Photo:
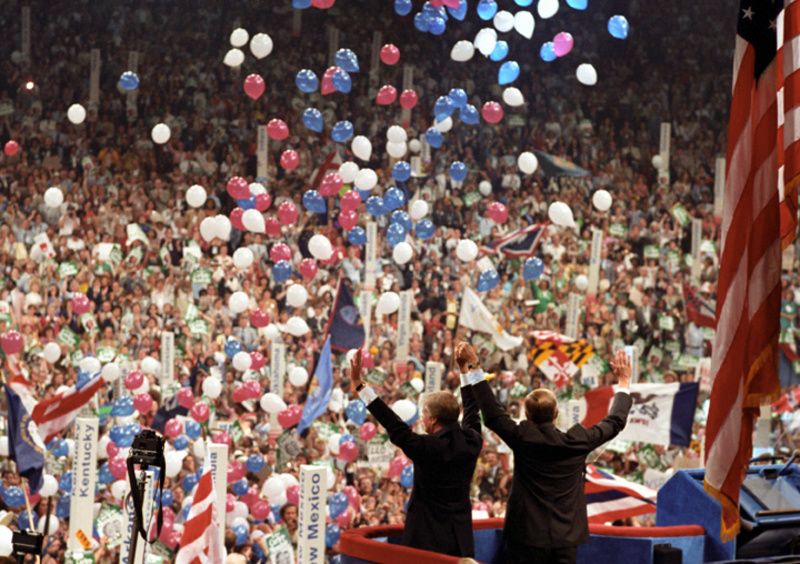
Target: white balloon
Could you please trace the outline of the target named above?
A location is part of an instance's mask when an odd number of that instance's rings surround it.
[[[299,284],[293,284],[287,289],[286,300],[289,305],[296,308],[302,307],[307,302],[308,296],[308,292],[305,287]]]
[[[464,262],[471,262],[477,258],[479,249],[477,245],[474,241],[467,239],[463,239],[458,242],[456,249],[456,254],[459,259]]]
[[[234,368],[238,371],[243,372],[250,369],[252,363],[252,359],[249,353],[244,351],[240,351],[233,356],[232,363]]]
[[[402,127],[398,125],[393,125],[388,128],[387,133],[387,138],[389,142],[396,143],[404,143],[408,140],[408,136],[406,130]]]
[[[196,440],[192,445],[192,453],[195,458],[201,461],[205,458],[206,449],[205,448],[205,441],[200,440]]]
[[[583,84],[588,86],[592,86],[596,84],[598,79],[597,73],[595,69],[592,64],[586,63],[582,63],[577,67],[576,72],[576,76],[579,82]]]
[[[240,518],[246,519],[249,514],[249,508],[245,503],[237,500],[234,504],[234,509],[227,515],[233,520]]]
[[[335,456],[338,456],[340,449],[340,445],[339,443],[341,439],[341,434],[337,433],[333,433],[329,438],[327,442],[327,446],[329,453]]]
[[[108,446],[111,442],[110,436],[107,434],[105,434],[100,437],[98,444],[97,455],[98,460],[104,460],[108,459],[108,451],[107,453]]]
[[[233,30],[230,37],[230,42],[232,46],[238,48],[246,45],[249,39],[249,34],[244,28],[238,28]]]
[[[268,392],[262,396],[259,402],[262,409],[269,414],[276,414],[283,410],[287,407],[284,401],[276,393]]]
[[[212,240],[216,237],[216,225],[213,217],[207,217],[202,220],[200,224],[199,229],[201,236],[206,242],[210,242]]]
[[[234,251],[233,258],[233,263],[235,267],[241,270],[245,270],[249,268],[254,262],[254,255],[252,251],[247,247],[241,247]]]
[[[309,376],[307,371],[304,367],[298,366],[293,366],[288,370],[288,375],[291,385],[298,387],[303,386],[308,382]]]
[[[588,287],[588,278],[585,274],[581,274],[575,277],[575,287],[580,291],[585,291]]]
[[[80,360],[79,369],[83,372],[90,374],[95,374],[101,370],[101,363],[97,358],[93,357],[86,357]]]
[[[293,486],[299,486],[299,482],[297,478],[293,475],[289,473],[283,473],[278,476],[284,484],[286,488]]]
[[[250,49],[252,53],[256,58],[261,59],[266,57],[273,51],[273,42],[270,36],[265,33],[257,33],[252,38],[250,42]]]
[[[61,356],[61,350],[59,344],[55,342],[50,342],[45,345],[43,350],[43,354],[45,359],[48,363],[53,364],[59,360]]]
[[[333,253],[333,248],[329,240],[325,235],[319,234],[315,234],[310,239],[308,243],[308,248],[313,257],[321,261],[329,260]]]
[[[186,451],[171,451],[165,453],[166,471],[165,473],[167,478],[175,478],[180,472],[183,465],[183,460],[186,455]]]
[[[603,189],[600,189],[595,192],[592,197],[592,201],[595,208],[599,211],[604,212],[609,210],[612,204],[612,198],[609,192]]]
[[[423,392],[424,386],[424,381],[420,378],[414,377],[416,378],[412,378],[409,382],[414,389],[419,393]]]
[[[129,485],[127,480],[118,480],[113,482],[111,486],[111,493],[114,499],[121,501],[126,496],[130,489]]]
[[[443,133],[445,133],[451,130],[453,126],[453,121],[451,117],[448,117],[443,120],[434,123],[434,128]]]
[[[280,331],[276,324],[270,323],[264,329],[264,334],[267,339],[271,341],[278,341],[280,338]]]
[[[40,488],[39,493],[42,497],[48,497],[52,496],[56,494],[58,490],[58,482],[55,477],[49,474],[44,474],[43,477],[42,487]]]
[[[164,144],[168,142],[171,135],[171,131],[168,125],[162,123],[158,123],[152,128],[151,133],[151,137],[153,141],[157,144]]]
[[[349,161],[342,163],[339,168],[338,173],[344,184],[348,184],[352,183],[355,179],[359,171],[359,167],[354,161]]]
[[[661,170],[663,167],[663,159],[661,155],[657,154],[652,157],[651,162],[654,168],[658,169],[656,170]]]
[[[403,265],[409,262],[413,256],[413,249],[409,243],[405,242],[401,242],[394,246],[393,253],[393,258],[396,263],[400,265]]]
[[[78,125],[84,122],[86,118],[87,114],[86,110],[81,104],[75,103],[70,106],[67,111],[67,116],[69,121],[74,124]]]
[[[226,54],[222,62],[227,66],[234,68],[240,66],[244,61],[244,53],[240,49],[236,48],[231,48]]]
[[[538,160],[535,154],[529,151],[525,151],[519,155],[518,160],[518,166],[520,170],[524,173],[529,175],[534,173],[538,167]]]
[[[213,217],[214,222],[213,224],[216,237],[224,241],[228,241],[230,238],[232,228],[232,224],[227,216],[220,214]]]
[[[207,200],[207,192],[202,186],[198,185],[193,185],[186,191],[186,201],[188,205],[194,208],[198,208],[204,205]]]
[[[249,305],[249,297],[245,292],[241,291],[235,291],[230,297],[228,303],[229,308],[232,314],[236,315],[245,311],[246,311]]]
[[[215,377],[208,377],[203,381],[202,388],[203,394],[209,398],[213,400],[218,398],[221,394],[222,388],[222,383],[220,379]]]
[[[242,224],[248,231],[256,233],[264,233],[266,232],[264,216],[256,209],[247,209],[242,215]]]
[[[409,212],[410,217],[413,221],[417,221],[421,219],[426,216],[429,212],[429,205],[426,200],[418,199],[411,204]]]
[[[422,146],[421,142],[417,139],[412,139],[412,140],[408,142],[409,150],[413,153],[419,153],[421,150]]]
[[[386,145],[388,155],[395,159],[402,159],[407,152],[407,145],[405,142],[399,143],[394,143],[390,141]]]
[[[151,356],[147,356],[142,359],[140,364],[142,372],[146,374],[153,375],[157,375],[160,371],[161,366],[158,360]]]
[[[379,315],[389,315],[398,311],[400,304],[400,299],[397,293],[389,291],[390,292],[384,292],[379,298],[376,307],[376,313]]]
[[[103,367],[101,371],[101,376],[106,383],[110,383],[116,381],[119,377],[121,373],[119,366],[114,362],[110,362]]]
[[[517,107],[523,105],[525,102],[524,98],[521,92],[518,88],[514,87],[508,87],[503,90],[502,96],[503,102],[512,107]]]
[[[548,217],[554,224],[566,227],[571,227],[575,226],[572,210],[566,203],[560,202],[554,202],[549,206],[548,213]]]
[[[269,498],[274,498],[278,497],[285,492],[286,486],[279,476],[274,475],[267,479],[262,488],[262,494]]]
[[[453,47],[450,55],[452,60],[459,62],[467,62],[474,56],[475,46],[471,42],[464,40],[459,40]]]
[[[507,11],[503,10],[496,13],[493,19],[493,24],[495,28],[498,32],[504,33],[509,31],[514,28],[514,15]]]
[[[9,456],[9,441],[8,436],[4,435],[0,437],[0,456],[6,457]]]
[[[56,187],[49,187],[44,194],[44,201],[46,205],[51,208],[58,208],[64,201],[64,197],[63,193],[60,188]]]
[[[417,412],[417,407],[413,402],[407,399],[402,399],[397,401],[392,405],[392,409],[398,417],[407,422],[415,416]]]
[[[493,52],[497,42],[497,32],[492,28],[482,28],[477,34],[474,41],[474,46],[482,54],[487,57]]]
[[[374,170],[367,168],[359,170],[355,177],[354,184],[357,189],[362,190],[370,190],[376,186],[378,181],[378,177]],[[387,146],[387,147],[392,144],[388,143]]]
[[[327,482],[328,490],[333,489],[336,484],[336,475],[330,466],[326,465]]]
[[[492,192],[492,187],[491,183],[487,180],[482,180],[479,184],[479,191],[483,196],[488,197]]]
[[[372,145],[369,139],[363,135],[359,135],[354,137],[351,144],[351,150],[356,157],[364,161],[369,161],[372,151]]]
[[[55,535],[58,531],[60,523],[59,519],[55,514],[51,514],[48,522],[47,516],[40,516],[36,528],[38,532],[49,535]],[[44,529],[47,522],[48,530],[46,534]]]
[[[527,39],[531,39],[533,35],[535,27],[535,21],[533,15],[527,11],[520,11],[515,14],[514,21],[514,29],[521,35]]]
[[[68,449],[68,453],[67,457],[71,459],[73,457],[74,451],[75,443],[74,439],[68,438],[63,440],[66,444]]]
[[[558,0],[539,0],[537,7],[537,11],[539,16],[543,19],[548,19],[554,16],[558,12],[559,8],[559,4]]]
[[[0,557],[7,557],[11,555],[13,551],[13,532],[8,527],[0,525]]]
[[[300,337],[308,333],[310,330],[305,320],[297,316],[293,316],[287,321],[286,326],[286,331],[293,336]]]

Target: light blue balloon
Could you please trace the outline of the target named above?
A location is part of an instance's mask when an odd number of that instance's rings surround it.
[[[405,197],[402,191],[395,187],[390,187],[383,196],[384,202],[384,206],[387,210],[392,211],[397,210],[405,205]]]
[[[619,15],[613,15],[608,22],[608,31],[614,38],[623,40],[627,38],[629,31],[629,24],[625,16]]]
[[[400,482],[401,486],[405,488],[409,488],[413,485],[414,477],[414,467],[412,463],[407,466],[401,471]]]
[[[411,12],[412,8],[412,0],[395,0],[394,7],[395,13],[401,16],[406,16]]]
[[[497,11],[497,3],[493,0],[480,0],[477,7],[477,12],[479,17],[484,21],[488,21],[493,19]]]
[[[240,340],[232,338],[229,338],[226,342],[224,346],[224,350],[226,354],[229,358],[233,358],[237,353],[242,351],[243,348]]]
[[[407,233],[411,230],[412,226],[412,221],[408,213],[402,210],[397,210],[392,213],[390,220],[390,224],[394,225],[398,225],[402,226],[405,233]]]
[[[429,145],[433,148],[437,149],[441,147],[443,142],[443,136],[441,132],[435,128],[431,126],[426,132],[426,140]]]
[[[516,61],[507,61],[501,65],[498,74],[498,83],[501,85],[505,85],[513,83],[519,76],[520,72],[520,67]]]
[[[352,244],[360,246],[366,244],[366,232],[361,226],[357,226],[350,230],[347,234],[348,241]]]
[[[482,272],[479,276],[477,287],[478,292],[485,292],[490,290],[496,287],[499,283],[499,275],[495,269],[490,269]]]
[[[191,419],[187,419],[185,423],[185,431],[187,435],[190,439],[195,440],[200,437],[201,431],[201,425],[197,422]]]
[[[455,109],[460,109],[464,107],[467,103],[468,98],[466,92],[461,88],[452,88],[448,94],[448,97],[452,100]]]
[[[440,96],[436,101],[434,107],[434,115],[437,122],[442,121],[451,116],[455,108],[454,101],[448,96]]]
[[[446,28],[446,19],[439,17],[434,17],[429,19],[429,32],[434,35],[439,36],[445,32]]]
[[[315,108],[307,108],[304,112],[302,117],[304,125],[309,129],[320,134],[323,130],[324,126],[324,119],[320,111]]]
[[[335,142],[344,143],[351,139],[354,134],[354,127],[352,123],[347,120],[336,122],[331,131],[331,137]]]
[[[523,7],[527,7],[531,5],[533,1],[534,0],[515,0],[515,2],[518,6]]]
[[[427,240],[431,238],[435,233],[436,227],[430,219],[424,219],[416,224],[415,229],[415,233],[418,238],[422,240]]]
[[[352,72],[359,72],[360,69],[357,56],[351,49],[343,48],[337,51],[335,55],[335,65],[343,69],[349,73]]]
[[[345,413],[348,419],[359,425],[363,424],[366,418],[367,412],[364,402],[359,399],[349,402],[345,410]]]
[[[409,180],[411,176],[411,168],[409,163],[405,161],[399,161],[393,166],[392,173],[392,177],[395,181],[400,182],[405,182]]]
[[[296,9],[306,9],[310,7],[311,5],[311,0],[292,0],[292,7]]]
[[[389,243],[392,248],[401,242],[403,242],[405,239],[407,231],[401,224],[397,223],[393,223],[387,228],[386,235],[387,242]]]
[[[468,103],[464,108],[460,110],[459,115],[461,120],[464,124],[471,125],[478,125],[480,122],[480,115],[476,107]]]
[[[426,15],[421,12],[416,14],[414,18],[414,22],[415,28],[419,31],[426,33],[429,31],[430,22],[430,18]]]
[[[551,41],[542,44],[540,51],[540,57],[543,61],[548,62],[554,61],[557,57],[555,51],[553,42]]]
[[[341,68],[334,72],[332,78],[332,82],[337,91],[345,94],[349,93],[352,89],[352,80],[348,72]]]
[[[467,15],[468,5],[467,0],[460,0],[458,7],[456,8],[447,7],[447,12],[454,18],[459,21],[463,21]]]
[[[422,11],[428,18],[433,18],[438,17],[442,18],[446,20],[448,16],[444,7],[435,7],[430,1],[426,1],[423,6]]]
[[[366,201],[366,209],[369,214],[375,216],[380,216],[384,215],[389,212],[385,207],[383,198],[379,196],[370,196]]]
[[[494,49],[488,58],[493,61],[498,62],[503,60],[507,56],[509,51],[509,47],[507,42],[503,40],[499,40],[496,44]]]
[[[566,0],[568,5],[572,8],[576,10],[585,10],[588,5],[588,0]]]
[[[320,214],[326,212],[326,204],[324,199],[317,190],[310,189],[303,194],[302,201],[304,208],[311,212]]]
[[[305,93],[312,93],[316,91],[319,85],[319,80],[315,72],[309,69],[302,69],[296,74],[295,83],[299,90]]]
[[[531,257],[526,260],[523,266],[523,277],[525,281],[529,281],[537,279],[544,273],[544,265],[542,261],[539,257]]]
[[[449,173],[452,180],[457,182],[461,182],[466,178],[468,171],[466,166],[463,162],[459,161],[454,161],[449,168]]]
[[[137,74],[131,71],[125,71],[121,76],[119,80],[119,84],[122,89],[128,92],[136,90],[139,86],[140,82]]]

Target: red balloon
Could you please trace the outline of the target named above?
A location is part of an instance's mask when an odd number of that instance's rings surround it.
[[[144,375],[141,371],[137,370],[133,370],[125,376],[124,382],[126,389],[131,390],[135,390],[141,387],[144,381]]]
[[[484,120],[491,124],[497,124],[504,118],[504,111],[501,105],[497,102],[493,101],[489,101],[484,104],[481,111]]]
[[[77,315],[81,315],[88,312],[91,308],[91,303],[87,296],[81,293],[79,293],[74,295],[71,301],[72,302],[73,310]]]
[[[366,349],[362,349],[362,364],[364,368],[374,368],[374,359],[371,353]]]
[[[285,170],[290,171],[296,169],[300,162],[299,154],[295,150],[289,149],[284,151],[281,155],[280,160],[280,164]]]
[[[5,354],[9,355],[18,353],[23,349],[24,343],[24,339],[20,333],[14,330],[12,330],[3,334],[0,338],[0,343]]]
[[[326,95],[334,92],[337,90],[333,84],[333,76],[340,68],[336,66],[332,66],[327,69],[323,75],[321,83],[321,94]]]
[[[234,510],[236,499],[233,493],[227,493],[226,496],[226,512],[230,512]]]
[[[281,225],[290,225],[296,223],[299,216],[297,208],[293,202],[285,201],[278,206],[278,218]]]
[[[250,509],[252,515],[252,506],[259,501],[259,495],[257,487],[252,486],[248,489],[247,493],[239,497],[240,501],[244,502]]]
[[[270,260],[277,263],[282,260],[291,261],[292,255],[291,250],[287,244],[282,242],[273,245],[270,250]]]
[[[229,434],[225,431],[215,431],[212,435],[211,439],[213,443],[218,444],[230,444],[231,440]]]
[[[248,399],[253,399],[260,398],[263,392],[261,385],[258,380],[250,380],[245,382],[243,386],[247,394]]]
[[[505,223],[508,218],[509,214],[507,207],[503,204],[499,202],[493,202],[488,205],[487,211],[487,215],[494,223],[501,224]]]
[[[260,309],[255,309],[250,314],[250,321],[252,325],[256,328],[260,328],[265,327],[269,324],[270,318],[268,313]]]
[[[245,228],[242,222],[242,217],[245,210],[239,207],[235,207],[230,213],[229,218],[233,227],[241,231],[245,231]]]
[[[270,139],[280,141],[289,137],[289,129],[286,123],[282,119],[272,118],[267,125],[267,132]]]
[[[335,4],[335,0],[312,0],[312,6],[319,9],[329,9]]]
[[[119,452],[119,447],[118,447],[111,441],[107,444],[106,450],[106,454],[107,454],[109,459],[114,459],[117,455]]]
[[[305,280],[312,280],[316,275],[318,271],[318,267],[314,259],[310,258],[304,258],[300,263],[298,267],[299,272]]]
[[[345,529],[349,527],[351,523],[353,515],[352,509],[348,508],[334,519],[335,521],[340,528],[341,529]]]
[[[272,200],[270,193],[261,193],[255,196],[255,204],[256,208],[259,212],[263,212],[267,210],[271,206]]]
[[[323,178],[320,184],[319,193],[323,196],[328,197],[336,195],[341,190],[344,182],[337,172],[328,172]]]
[[[244,199],[248,199],[251,197],[249,185],[245,179],[239,176],[235,176],[228,180],[226,188],[230,196],[236,200]]]
[[[401,474],[403,469],[408,465],[409,461],[404,456],[400,455],[392,460],[389,465],[388,474],[389,478],[399,478]]]
[[[380,51],[380,58],[383,63],[389,65],[396,65],[400,58],[400,52],[397,46],[393,44],[389,43],[383,46]]]
[[[183,431],[183,425],[180,420],[176,418],[172,418],[166,422],[164,429],[164,434],[169,438],[173,439],[181,435]]]
[[[266,360],[264,356],[258,351],[254,351],[250,353],[251,361],[251,370],[258,371],[266,365]]]
[[[278,413],[277,418],[278,422],[282,428],[287,429],[293,426],[295,423],[293,420],[292,412],[287,408]]]
[[[109,469],[112,475],[116,480],[123,479],[126,475],[127,470],[126,459],[122,458],[115,458],[109,461]]]
[[[406,89],[401,93],[400,98],[400,104],[402,108],[407,109],[412,109],[417,105],[418,101],[418,96],[415,91],[410,89]]]
[[[203,423],[207,421],[210,415],[210,411],[208,405],[202,401],[198,400],[191,408],[190,413],[191,417],[198,423]]]
[[[358,456],[358,448],[354,441],[346,441],[342,443],[341,442],[340,446],[338,458],[348,463],[350,463],[356,460]]]
[[[357,191],[351,190],[342,195],[340,200],[340,204],[343,211],[355,210],[361,205],[362,201],[360,196]]]
[[[252,504],[250,511],[251,515],[255,520],[259,521],[263,521],[269,516],[271,509],[269,505],[266,501],[260,500]]]
[[[234,460],[229,463],[228,471],[227,475],[228,483],[231,483],[239,480],[245,477],[246,471],[245,464],[238,460]]]
[[[233,402],[240,403],[248,399],[247,391],[243,385],[239,384],[234,387],[232,395]]]
[[[355,511],[359,511],[360,507],[361,499],[360,495],[354,486],[346,486],[343,490],[343,492],[348,499],[350,505]]]
[[[395,87],[390,85],[383,85],[379,90],[376,96],[376,102],[378,105],[387,106],[392,104],[396,101],[397,97],[397,91]]]
[[[352,210],[347,210],[340,213],[338,217],[339,222],[344,229],[349,231],[358,224],[358,215],[356,211]]]
[[[270,216],[270,217],[265,218],[265,226],[266,234],[271,237],[279,237],[281,234],[281,225],[279,221],[274,217]]]
[[[133,400],[133,404],[135,408],[140,414],[144,414],[149,412],[152,406],[153,400],[149,393],[142,393],[134,396]]]
[[[191,409],[194,404],[194,396],[191,388],[187,387],[183,387],[178,390],[177,395],[177,400],[179,405],[188,409]]]
[[[15,140],[10,140],[5,144],[4,148],[4,152],[6,156],[11,157],[16,156],[20,150],[20,146]]]
[[[442,0],[442,4],[447,7],[453,8],[454,9],[458,8],[460,4],[460,0]]]
[[[299,501],[299,485],[292,485],[286,488],[286,492],[287,502],[294,505],[298,505]]]
[[[362,424],[359,430],[359,437],[365,442],[370,440],[376,435],[377,429],[374,423],[370,422],[366,422]]]
[[[263,78],[258,74],[250,74],[245,78],[243,86],[245,92],[251,99],[256,100],[262,96],[265,90],[265,83]]]

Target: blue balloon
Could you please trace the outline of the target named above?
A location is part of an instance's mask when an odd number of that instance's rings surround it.
[[[613,15],[608,22],[608,31],[614,38],[623,40],[627,38],[629,31],[629,24],[625,16],[619,15]]]
[[[108,485],[114,481],[113,475],[111,473],[110,468],[108,462],[104,462],[99,469],[98,474],[98,480],[100,484]]]
[[[17,525],[20,531],[23,531],[29,529],[35,529],[38,522],[39,517],[37,513],[32,512],[30,516],[28,515],[27,511],[22,511],[17,518]],[[33,519],[33,523],[29,522],[29,517]],[[21,505],[21,504],[15,504],[11,506],[14,507]],[[24,504],[24,498],[23,496],[22,504]]]
[[[441,132],[434,127],[430,127],[425,134],[427,143],[433,148],[437,149],[441,147],[443,142],[443,136]]]
[[[359,426],[363,424],[366,418],[367,411],[364,402],[359,399],[349,402],[345,410],[345,413],[348,418]]]
[[[452,99],[448,96],[440,96],[436,101],[434,107],[434,115],[437,122],[445,119],[451,116],[455,109],[455,105]]]
[[[397,210],[392,213],[390,220],[390,224],[398,224],[402,226],[405,232],[409,232],[412,227],[412,221],[408,213],[402,210]]]
[[[229,358],[233,358],[237,353],[243,350],[242,344],[239,340],[231,338],[232,339],[228,339],[224,346],[225,353]]]
[[[164,489],[161,495],[161,502],[163,506],[171,506],[174,501],[174,495],[171,489]],[[155,487],[154,490],[155,492]]]
[[[424,33],[428,33],[430,26],[430,18],[424,13],[420,12],[415,15],[414,20],[414,25],[417,30]]]
[[[330,497],[328,501],[330,516],[333,520],[334,519],[343,513],[347,509],[349,501],[346,495],[341,492],[337,492]]]
[[[466,177],[468,173],[467,167],[463,162],[459,161],[454,161],[449,168],[449,172],[450,176],[453,181],[459,182],[463,181]]]
[[[409,464],[401,470],[400,483],[403,488],[408,488],[413,486],[414,476],[414,464]]]
[[[135,410],[132,397],[130,396],[123,396],[115,400],[112,406],[111,415],[115,417],[126,417],[132,415]]]
[[[335,142],[344,143],[351,139],[354,134],[354,129],[353,125],[350,121],[344,120],[336,123],[331,130],[331,137]]]
[[[306,9],[310,7],[311,5],[311,0],[292,0],[292,7],[296,9]]]
[[[499,283],[499,275],[495,269],[490,269],[482,272],[479,276],[477,287],[478,292],[485,292],[490,290],[496,287]]]
[[[501,61],[507,56],[509,51],[509,47],[507,42],[503,40],[499,40],[496,44],[494,50],[490,53],[489,57],[491,61],[497,62]]]
[[[186,494],[190,494],[198,482],[198,477],[194,474],[187,474],[183,479],[181,484],[183,489]]]
[[[329,549],[333,547],[339,540],[341,532],[339,527],[336,523],[331,523],[326,525],[325,538],[326,547]]]
[[[70,493],[72,489],[72,471],[68,471],[61,475],[59,482],[59,489],[65,493]]]
[[[237,205],[244,210],[252,209],[256,209],[256,199],[253,195],[250,198],[237,200]]]
[[[435,7],[430,1],[426,1],[423,6],[422,13],[431,18],[436,17],[440,17],[446,20],[447,16],[444,7]]]
[[[541,259],[537,257],[531,257],[526,260],[523,266],[523,278],[527,281],[538,279],[544,273],[544,265]]]
[[[478,125],[480,122],[480,115],[476,107],[468,103],[459,113],[459,117],[464,124],[471,125]]]
[[[361,226],[357,226],[350,230],[347,234],[348,241],[352,244],[360,246],[366,244],[366,232]]]
[[[427,240],[431,238],[435,233],[436,227],[430,219],[424,219],[416,224],[415,229],[415,233],[418,238],[422,240]]]
[[[313,213],[326,213],[326,203],[324,199],[317,190],[310,189],[303,194],[302,201],[304,208]]]
[[[468,8],[467,0],[460,0],[458,7],[456,8],[447,7],[447,12],[454,18],[459,21],[463,21],[466,16]]]
[[[515,0],[515,2],[518,6],[523,7],[527,7],[531,5],[533,1],[534,0]]]
[[[405,205],[405,197],[402,191],[395,187],[390,187],[383,196],[384,204],[384,208],[389,211],[397,210]]]
[[[350,92],[352,88],[352,82],[351,78],[349,74],[346,70],[340,68],[333,73],[332,80],[333,85],[338,92],[346,94]]]
[[[314,93],[318,88],[319,84],[319,80],[315,72],[309,69],[302,69],[296,74],[295,83],[299,90],[305,93]]]
[[[76,384],[76,389],[79,390],[83,388],[91,379],[91,375],[89,373],[79,370],[78,372]]]
[[[541,45],[540,52],[540,57],[543,61],[547,62],[551,62],[555,60],[557,56],[555,52],[554,44],[551,40]]]
[[[351,49],[343,48],[337,51],[335,55],[335,65],[343,69],[349,73],[352,72],[359,72],[360,69],[357,56]]]
[[[346,442],[355,442],[355,439],[352,434],[348,433],[343,433],[340,438],[339,443],[340,446]],[[359,400],[354,400],[357,401],[361,401]]]
[[[304,125],[311,130],[318,133],[322,132],[324,127],[324,119],[320,111],[315,108],[307,108],[304,112],[302,117]]]
[[[125,71],[121,76],[119,80],[119,86],[124,90],[128,92],[134,91],[138,88],[140,83],[139,78],[137,74],[131,71]]]
[[[405,241],[406,234],[406,230],[401,224],[395,223],[387,227],[386,236],[387,241],[392,248],[401,242]]]
[[[380,216],[384,215],[389,212],[385,207],[384,201],[382,197],[376,196],[370,196],[366,202],[366,209],[368,214],[375,216]]]
[[[173,445],[176,450],[184,450],[188,448],[189,444],[189,438],[184,435],[179,435],[174,441]]]
[[[272,273],[273,277],[276,281],[281,283],[287,281],[292,275],[292,267],[291,263],[285,260],[281,260],[276,263],[272,268]]]
[[[246,467],[249,472],[253,473],[257,473],[261,471],[264,467],[265,463],[263,456],[259,454],[251,454],[248,458],[246,462]]]
[[[400,182],[404,182],[409,180],[411,176],[411,167],[409,163],[405,161],[399,161],[393,166],[392,173],[392,177],[395,181]]]
[[[395,0],[394,7],[395,13],[401,16],[406,16],[411,12],[412,8],[412,0]]]
[[[513,83],[519,76],[520,72],[520,67],[516,61],[508,61],[502,64],[498,72],[498,83],[501,85],[505,85]]]
[[[566,0],[568,5],[572,8],[576,10],[585,10],[588,5],[588,0]]]
[[[248,528],[243,524],[238,524],[231,529],[235,536],[235,543],[237,547],[244,545],[247,541],[249,536],[248,533]]]
[[[192,419],[187,419],[184,426],[184,430],[186,434],[190,439],[195,440],[199,438],[202,432],[202,428],[200,424]]]
[[[241,496],[247,494],[249,488],[249,484],[247,480],[243,478],[243,479],[238,480],[231,485],[233,493],[237,496]]]
[[[357,188],[357,192],[358,192],[362,202],[366,202],[372,195],[372,190],[358,190]]]
[[[60,496],[56,504],[56,516],[60,519],[67,519],[70,514],[70,496]]]
[[[191,509],[191,504],[187,504],[181,511],[180,514],[180,518],[185,522],[188,518],[189,512]]]
[[[493,19],[497,11],[497,3],[493,0],[480,0],[477,7],[477,12],[479,17],[484,21],[488,21]]]
[[[448,96],[454,104],[454,108],[459,110],[463,108],[467,103],[467,93],[463,89],[459,88],[452,88],[448,94]]]
[[[446,19],[439,17],[434,17],[429,19],[429,32],[436,36],[442,35],[446,29]]]
[[[54,439],[51,442],[52,445],[51,452],[55,458],[68,456],[69,452],[69,447],[66,441],[62,439]]]

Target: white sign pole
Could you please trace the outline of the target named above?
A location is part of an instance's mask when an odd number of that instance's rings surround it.
[[[271,342],[270,347],[270,391],[276,394],[282,398],[283,396],[284,380],[286,372],[286,345],[282,343]]]
[[[72,465],[72,490],[70,496],[70,512],[68,546],[69,551],[81,551],[85,549],[79,538],[92,538],[93,531],[97,452],[99,421],[97,417],[78,417],[75,422],[75,444]]]
[[[21,11],[21,51],[23,59],[26,63],[30,63],[31,57],[30,53],[31,49],[31,10],[30,6],[22,6]]]
[[[175,394],[175,336],[173,332],[167,331],[162,331],[161,336],[161,369],[160,382],[162,398],[170,397]]]
[[[365,279],[364,290],[373,290],[375,287],[378,267],[377,262],[377,223],[371,220],[367,225],[366,233],[367,235],[366,250]]]
[[[325,466],[302,465],[300,469],[300,483],[299,514],[297,538],[298,550],[298,564],[325,564],[325,535],[327,471]]]
[[[335,65],[335,55],[339,48],[340,32],[338,28],[332,26],[328,28],[328,37],[329,65]]]
[[[407,64],[403,64],[403,79],[402,86],[403,90],[413,89],[413,81],[414,69],[413,65]],[[401,113],[401,122],[404,127],[409,127],[411,120],[411,109],[403,109]]]
[[[691,231],[691,250],[692,262],[691,275],[696,284],[699,280],[701,268],[700,255],[700,250],[702,239],[702,219],[696,218],[692,218]]]
[[[268,179],[269,139],[267,133],[266,125],[261,125],[257,127],[257,176],[256,181],[266,184]]]
[[[365,334],[364,347],[369,348],[371,333],[372,293],[373,292],[365,290],[360,293],[359,307],[359,311]]]
[[[715,163],[714,192],[714,214],[717,218],[722,216],[723,208],[725,185],[726,175],[726,158],[718,157]]]
[[[379,81],[380,67],[380,52],[383,41],[382,33],[379,31],[373,31],[373,38],[371,48],[370,67],[369,80],[370,90],[371,90],[377,87]]]
[[[597,294],[599,285],[599,273],[602,256],[602,245],[603,231],[600,229],[592,228],[592,238],[588,279],[588,285],[587,294],[593,296]]]
[[[137,103],[138,93],[138,89],[128,92],[126,96],[126,109],[129,121],[135,121],[138,115],[138,108]],[[135,73],[138,73],[139,59],[139,51],[133,50],[128,53],[128,70]]]
[[[581,297],[575,293],[570,293],[569,295],[566,319],[565,335],[573,339],[577,339],[580,331]]]
[[[89,102],[90,106],[97,112],[99,106],[100,88],[101,56],[99,49],[92,49],[90,53],[90,79]]]
[[[409,354],[411,331],[411,315],[412,301],[413,293],[409,289],[400,293],[400,303],[398,319],[397,342],[396,360],[401,361],[407,361]]]
[[[444,364],[438,362],[428,361],[425,365],[425,392],[428,393],[441,391],[443,375],[445,368]]]
[[[206,446],[206,458],[207,462],[206,467],[211,469],[217,500],[216,499],[217,514],[223,523],[226,513],[227,470],[228,466],[228,446],[225,444],[219,444],[213,443],[209,440]],[[225,528],[219,525],[219,533],[220,545],[224,547],[224,534]]]
[[[670,161],[671,143],[671,124],[668,122],[662,122],[660,130],[660,149],[659,153],[662,159],[662,166],[658,174],[658,178],[659,186],[669,186],[670,182],[670,169],[669,165]]]

